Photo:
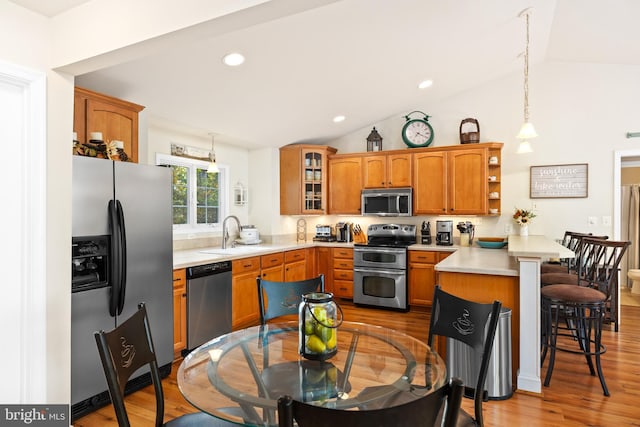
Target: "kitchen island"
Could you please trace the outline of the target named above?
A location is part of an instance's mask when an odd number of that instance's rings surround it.
[[[548,258],[573,258],[574,253],[556,242],[543,236],[508,236],[508,249],[459,248],[455,253],[436,265],[438,280],[443,289],[461,297],[489,303],[496,299],[501,300],[503,307],[512,308],[512,341],[513,373],[518,390],[533,393],[541,393],[540,366],[540,262]]]

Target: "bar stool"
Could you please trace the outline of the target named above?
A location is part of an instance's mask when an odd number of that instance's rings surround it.
[[[590,234],[572,232],[567,231],[564,235],[567,243],[565,246],[577,255],[573,258],[566,259],[566,265],[551,264],[545,263],[541,264],[541,271],[540,282],[541,286],[545,286],[553,284],[567,284],[578,285],[577,271],[581,262],[581,253],[580,249],[582,244],[582,240],[586,237],[607,240],[608,236],[604,235],[600,236],[594,236]]]
[[[564,259],[560,259],[559,262],[552,262],[548,261],[541,264],[540,269],[541,274],[552,273],[568,273],[572,272],[575,259],[573,258],[566,258]],[[591,233],[582,233],[569,231],[565,231],[561,244],[572,251],[576,252],[583,237],[587,236],[591,236]]]
[[[578,264],[577,285],[564,283],[548,285],[541,288],[542,304],[543,348],[541,356],[541,366],[544,362],[548,349],[550,349],[550,358],[544,385],[549,386],[555,362],[555,355],[557,350],[584,355],[592,375],[597,373],[605,396],[610,396],[602,371],[600,356],[607,351],[601,340],[603,319],[605,315],[607,304],[612,292],[612,287],[617,285],[618,266],[630,243],[626,241],[613,241],[584,237],[579,251],[580,263]],[[558,341],[558,337],[568,337],[572,342],[577,341],[580,349],[568,348],[565,340]],[[595,357],[596,370],[591,357]]]

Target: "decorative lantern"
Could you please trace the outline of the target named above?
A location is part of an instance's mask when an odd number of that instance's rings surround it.
[[[382,151],[382,138],[374,126],[371,132],[367,138],[367,151]]]
[[[336,304],[331,293],[317,292],[313,292],[302,295],[302,299],[299,306],[299,352],[305,359],[325,361],[333,356],[337,353],[337,338],[338,328],[342,323],[343,318],[340,306]]]

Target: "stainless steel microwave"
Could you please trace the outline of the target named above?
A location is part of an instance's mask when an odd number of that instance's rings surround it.
[[[394,188],[368,189],[362,190],[361,201],[362,215],[381,216],[412,216],[412,188],[408,187],[406,188]]]

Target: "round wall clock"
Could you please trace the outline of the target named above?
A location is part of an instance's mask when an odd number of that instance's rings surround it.
[[[429,116],[422,112],[418,111],[414,111],[404,116],[407,121],[402,129],[402,138],[406,145],[413,148],[420,147],[428,147],[433,140],[434,134],[432,126],[428,122]],[[424,118],[410,119],[410,114],[417,113],[423,114]]]

